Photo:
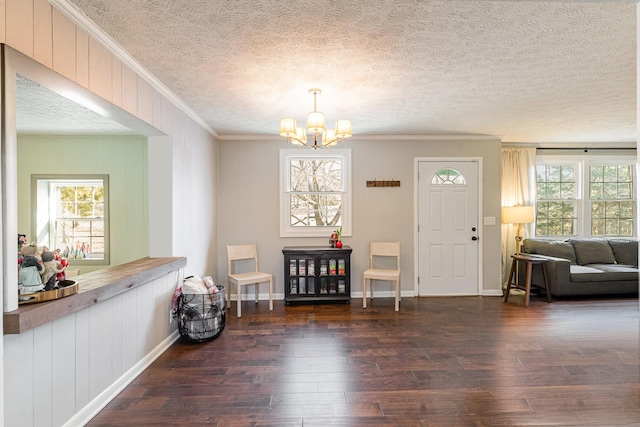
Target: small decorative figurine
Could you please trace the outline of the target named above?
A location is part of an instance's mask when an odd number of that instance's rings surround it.
[[[335,248],[338,241],[338,235],[336,231],[334,231],[331,235],[329,241],[331,248]]]
[[[59,248],[54,251],[54,259],[56,260],[58,268],[60,271],[57,275],[56,279],[58,282],[66,280],[66,275],[64,267],[68,267],[68,262],[61,252]]]
[[[46,291],[55,289],[57,282],[57,275],[64,271],[64,267],[58,269],[58,263],[55,259],[55,255],[54,252],[49,251],[43,252],[42,257],[44,267],[44,271],[41,273],[43,282],[45,286],[44,290]]]
[[[25,294],[34,293],[40,291],[45,287],[42,282],[41,273],[44,272],[44,267],[41,263],[41,261],[37,256],[38,247],[33,243],[32,244],[24,245],[21,249],[21,253],[23,257],[22,261],[20,265],[18,285],[20,294]]]

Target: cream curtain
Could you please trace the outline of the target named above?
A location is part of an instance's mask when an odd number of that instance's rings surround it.
[[[501,159],[501,206],[518,206],[535,205],[535,161],[536,149],[525,147],[503,147]],[[511,256],[516,250],[517,225],[509,224],[502,224],[502,279],[504,289],[511,264]],[[524,239],[532,235],[533,225],[522,225]]]

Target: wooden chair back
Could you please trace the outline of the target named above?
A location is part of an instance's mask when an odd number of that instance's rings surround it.
[[[254,244],[238,245],[227,245],[228,273],[229,274],[233,274],[232,266],[234,261],[238,261],[253,260],[254,267],[255,267],[254,271],[259,271],[257,248],[255,242]]]
[[[396,257],[396,268],[394,269],[400,270],[400,242],[378,242],[372,241],[370,247],[370,268],[374,268],[374,257],[380,256],[389,257]]]

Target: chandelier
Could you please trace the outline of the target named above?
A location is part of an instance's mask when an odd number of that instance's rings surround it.
[[[309,94],[313,95],[313,111],[307,115],[307,119],[306,126],[297,127],[295,118],[283,118],[280,122],[280,135],[287,138],[288,142],[300,146],[304,146],[315,150],[319,148],[335,146],[339,142],[352,136],[352,130],[351,121],[342,119],[336,120],[335,128],[329,130],[325,125],[325,115],[321,112],[317,111],[317,96],[322,93],[320,89],[314,88],[309,90]],[[309,135],[309,140],[306,136]]]

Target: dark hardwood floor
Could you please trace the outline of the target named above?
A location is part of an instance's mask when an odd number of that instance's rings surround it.
[[[393,311],[393,298],[375,299],[363,310],[361,299],[353,299],[351,304],[286,306],[279,300],[271,313],[266,302],[243,302],[241,320],[235,316],[235,302],[227,313],[226,328],[218,339],[197,345],[180,339],[91,421],[89,426],[173,425],[264,426],[640,426],[640,342],[637,298],[558,300],[549,305],[542,297],[532,297],[530,308],[524,308],[522,293],[514,294],[506,305],[499,297],[403,298],[399,312]]]

